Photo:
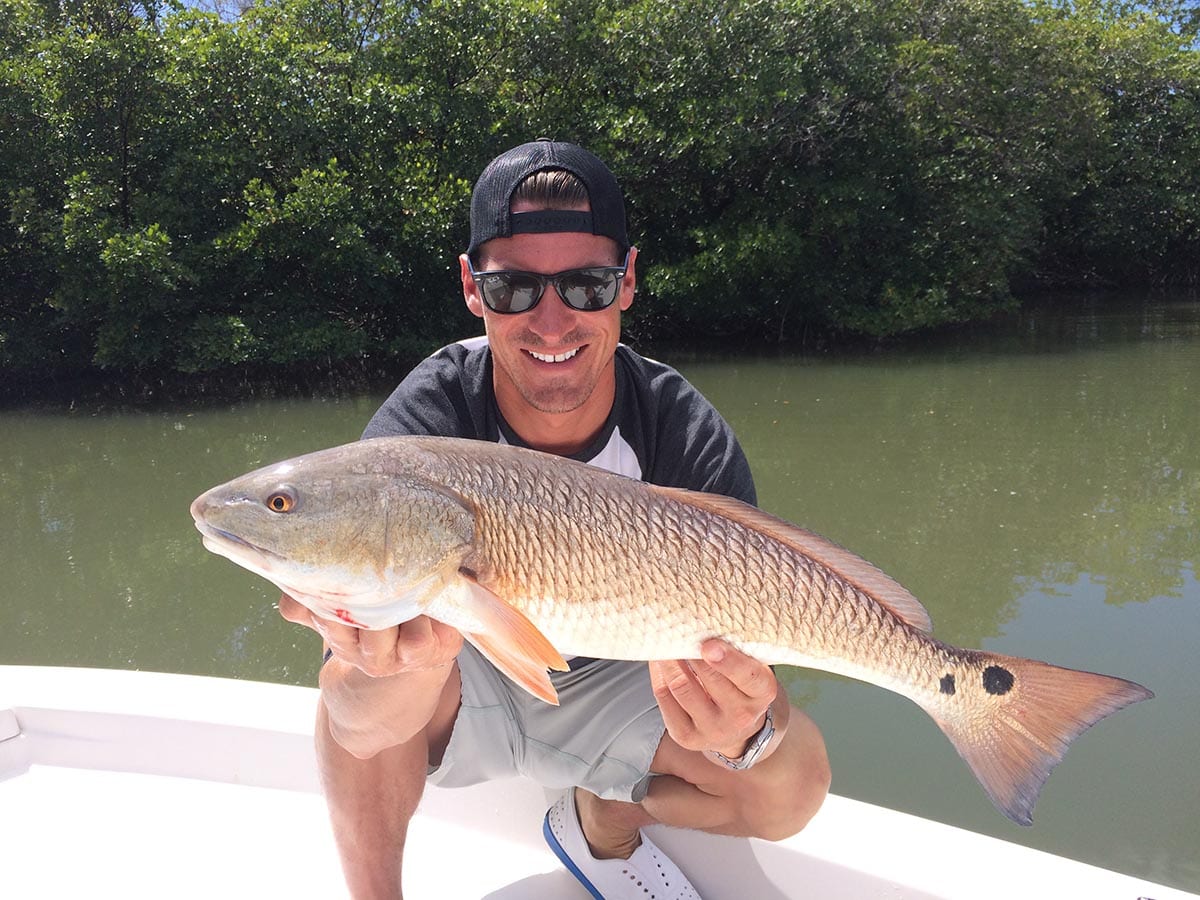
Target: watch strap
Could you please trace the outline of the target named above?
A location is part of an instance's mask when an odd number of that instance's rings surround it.
[[[739,771],[747,769],[756,763],[775,734],[774,719],[772,709],[767,707],[764,725],[750,740],[744,752],[740,757],[732,758],[726,756],[718,751],[710,751],[714,756],[729,769]]]

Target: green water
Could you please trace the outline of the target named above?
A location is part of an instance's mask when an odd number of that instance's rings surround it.
[[[983,335],[960,335],[922,348],[837,357],[703,358],[658,353],[679,366],[735,425],[751,458],[762,506],[854,549],[907,585],[928,606],[941,639],[1128,677],[1153,689],[1158,698],[1120,713],[1083,736],[1047,784],[1030,830],[1012,825],[996,813],[948,743],[918,708],[889,692],[833,677],[799,671],[788,674],[793,695],[822,726],[833,759],[834,791],[1200,892],[1200,575],[1200,305],[1177,302],[1118,312],[1101,307],[1020,317]],[[272,587],[203,550],[186,511],[191,499],[205,488],[263,463],[356,438],[381,395],[241,402],[220,408],[94,413],[84,408],[0,413],[0,663],[64,664],[174,671],[313,684],[318,650],[316,637],[277,618]]]

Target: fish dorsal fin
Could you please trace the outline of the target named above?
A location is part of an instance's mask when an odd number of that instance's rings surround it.
[[[879,603],[907,624],[925,633],[932,632],[932,622],[928,611],[907,589],[869,562],[827,539],[732,497],[673,488],[650,485],[651,489],[676,501],[710,513],[728,518],[771,537],[830,570]]]

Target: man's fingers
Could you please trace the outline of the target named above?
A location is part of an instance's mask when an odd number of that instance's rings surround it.
[[[727,685],[746,697],[768,703],[774,698],[776,691],[776,680],[774,674],[768,666],[721,640],[713,639],[704,643],[701,649],[703,662],[695,666],[697,674],[710,693],[723,699],[733,699]]]
[[[421,616],[429,623],[431,634],[437,638],[442,643],[461,645],[463,639],[462,633],[452,626],[431,618]]]
[[[277,607],[282,617],[290,622],[311,627],[312,614],[308,609],[290,596],[285,593],[280,596]]]
[[[328,620],[314,613],[287,594],[281,594],[277,607],[282,617],[287,621],[307,627],[315,631],[328,642],[340,646],[353,646],[357,644],[357,628]]]
[[[685,709],[700,708],[712,702],[692,667],[687,661],[676,660],[674,661],[661,661],[660,666],[661,678],[664,689]]]
[[[434,638],[432,625],[434,621],[425,616],[419,616],[405,623],[394,640],[398,651],[403,654],[407,651],[417,651],[425,648]]]
[[[415,666],[431,667],[445,664],[455,657],[461,649],[463,639],[461,633],[451,626],[425,616],[419,616],[401,625],[399,636],[396,642],[396,651],[398,655]]]
[[[651,662],[650,669],[652,686],[669,733],[679,745],[689,749],[729,748],[737,745],[760,724],[763,712],[776,696],[779,686],[770,668],[720,640],[705,642],[701,649],[702,659]]]
[[[328,621],[313,614],[312,621],[312,627],[323,639],[326,645],[334,650],[335,655],[352,662],[354,657],[361,658],[360,636],[362,632],[354,627]]]
[[[280,615],[288,621],[308,627],[319,634],[327,647],[341,660],[358,668],[367,674],[378,677],[396,674],[405,670],[434,668],[446,665],[456,657],[462,645],[462,635],[454,628],[421,615],[401,626],[375,630],[367,630],[320,617],[288,595],[282,594],[278,603]]]
[[[650,663],[651,680],[655,696],[663,715],[665,725],[674,740],[682,746],[696,748],[704,740],[703,736],[710,730],[719,714],[719,709],[708,694],[687,661],[657,661]]]
[[[358,652],[366,660],[376,665],[386,667],[390,665],[397,656],[398,636],[398,629],[394,627],[375,631],[358,629],[354,629]]]
[[[668,732],[680,742],[678,737],[694,731],[694,724],[691,718],[680,704],[673,691],[672,682],[679,679],[679,664],[674,661],[653,661],[648,664],[653,692],[660,708]]]

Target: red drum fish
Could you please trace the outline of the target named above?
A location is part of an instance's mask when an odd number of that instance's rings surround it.
[[[546,670],[567,668],[562,655],[638,660],[698,658],[701,642],[718,637],[767,663],[809,667],[852,677],[904,695],[922,707],[946,734],[999,810],[1015,822],[1028,825],[1040,788],[1073,739],[1101,718],[1153,694],[1134,682],[1016,657],[955,647],[932,637],[930,615],[904,587],[859,556],[811,532],[729,497],[651,485],[545,453],[477,441],[417,436],[377,438],[313,453],[244,475],[201,495],[190,508],[207,548],[264,577],[319,615],[366,628],[386,628],[424,614],[455,627],[509,678],[546,702],[558,702]]]

